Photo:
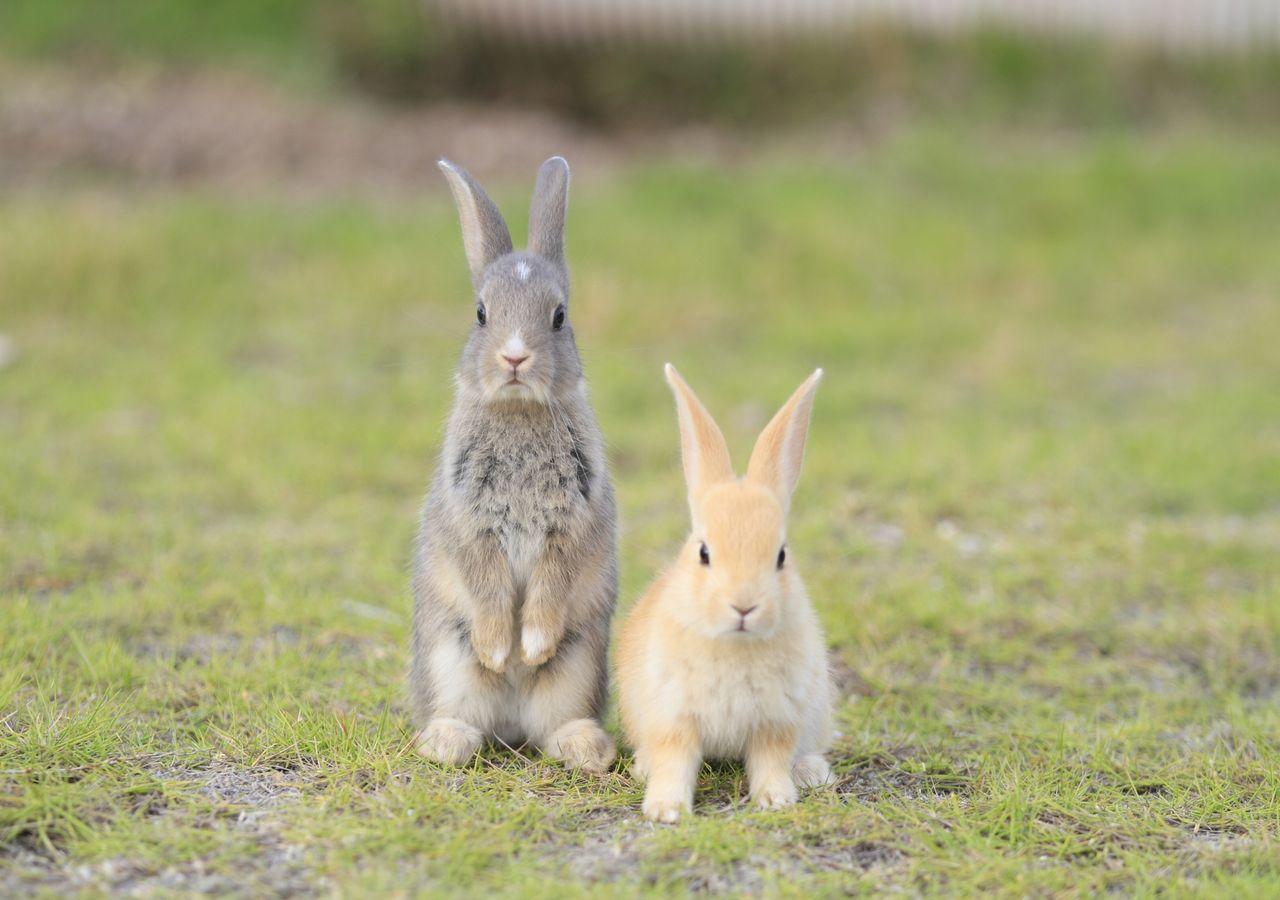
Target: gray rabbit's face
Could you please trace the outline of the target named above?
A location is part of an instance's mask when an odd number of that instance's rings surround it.
[[[551,157],[539,169],[530,210],[528,251],[514,252],[508,227],[496,205],[466,171],[445,160],[439,161],[458,208],[464,246],[476,294],[475,325],[460,362],[460,384],[490,402],[546,402],[578,388],[583,374],[568,318],[568,273],[564,255],[564,235],[569,183],[569,167],[563,158]]]
[[[477,289],[474,326],[463,355],[459,373],[463,383],[491,402],[528,401],[545,403],[558,394],[574,389],[582,374],[568,313],[568,299],[560,268],[533,254],[516,252],[505,255],[487,267]]]

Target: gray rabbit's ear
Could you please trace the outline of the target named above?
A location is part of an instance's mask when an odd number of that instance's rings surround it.
[[[448,160],[442,159],[437,163],[449,183],[459,213],[465,252],[473,278],[476,282],[490,263],[512,251],[513,245],[507,225],[496,205],[468,173]]]
[[[528,249],[564,270],[565,266],[564,249],[564,236],[570,177],[568,161],[556,155],[545,161],[539,169],[530,210]]]

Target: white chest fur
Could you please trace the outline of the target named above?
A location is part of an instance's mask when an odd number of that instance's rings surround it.
[[[673,724],[679,720],[691,721],[699,732],[704,756],[710,758],[742,758],[750,735],[758,729],[772,727],[800,727],[805,717],[806,700],[803,687],[806,681],[803,662],[770,655],[752,642],[735,640],[736,646],[724,646],[708,652],[718,658],[709,666],[710,660],[658,653],[652,657],[650,679],[655,688],[652,707]]]

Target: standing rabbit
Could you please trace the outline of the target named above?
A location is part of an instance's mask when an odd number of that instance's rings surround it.
[[[475,321],[458,365],[456,391],[440,461],[424,505],[414,554],[411,695],[419,726],[418,748],[427,758],[450,765],[466,762],[489,737],[514,746],[528,741],[571,766],[597,772],[609,768],[617,751],[598,722],[607,697],[606,651],[617,588],[616,512],[601,434],[590,404],[569,317],[569,279],[563,251],[570,169],[563,158],[552,157],[540,167],[531,206],[528,252],[514,252],[507,225],[494,203],[466,172],[444,159],[440,163],[456,201],[476,299]]]
[[[759,436],[744,479],[735,478],[725,441],[716,423],[670,364],[665,373],[675,395],[693,529],[678,558],[637,603],[624,624],[617,651],[620,709],[626,734],[635,750],[635,772],[648,781],[642,809],[649,819],[674,823],[689,808],[703,758],[745,758],[751,796],[764,808],[794,803],[798,787],[814,787],[831,779],[824,755],[831,736],[831,691],[824,637],[800,578],[787,557],[785,527],[790,500],[799,477],[814,394],[822,372],[818,369],[792,396]]]

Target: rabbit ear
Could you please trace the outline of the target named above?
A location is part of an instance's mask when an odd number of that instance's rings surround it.
[[[554,156],[545,161],[539,169],[530,210],[528,249],[551,262],[561,269],[565,269],[564,248],[564,236],[570,176],[568,162],[560,156]]]
[[[691,506],[694,506],[695,498],[710,485],[733,479],[732,464],[723,435],[715,422],[700,401],[671,364],[666,364],[665,375],[675,395],[681,439],[683,465]]]
[[[749,462],[747,477],[772,489],[786,510],[789,506],[790,500],[799,478],[812,407],[814,394],[824,371],[818,368],[794,393],[765,428],[758,439]]]
[[[447,160],[442,159],[437,163],[449,183],[460,217],[464,248],[474,282],[478,281],[485,268],[496,259],[512,251],[513,245],[507,225],[496,205],[466,171]]]

